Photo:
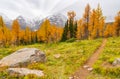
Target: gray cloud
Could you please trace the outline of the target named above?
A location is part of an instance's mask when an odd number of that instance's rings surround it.
[[[40,6],[40,1],[38,0],[27,0],[25,1],[29,3],[28,4],[32,5],[34,8],[39,8]]]
[[[36,16],[40,16],[40,15],[44,16],[44,17],[54,13],[63,13],[65,16],[67,11],[72,10],[76,11],[77,15],[77,17],[81,17],[84,12],[84,9],[87,3],[89,3],[90,4],[92,9],[97,7],[97,5],[99,2],[103,10],[103,14],[106,16],[115,16],[115,15],[120,9],[120,4],[119,6],[120,0],[108,0],[110,1],[106,0],[0,0],[0,13],[3,13],[8,16],[8,17],[13,19],[14,18],[18,16],[19,15],[23,15],[23,16],[28,18],[32,18]]]

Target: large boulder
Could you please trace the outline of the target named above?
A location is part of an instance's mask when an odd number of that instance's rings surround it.
[[[30,63],[37,62],[45,62],[46,61],[46,57],[45,53],[39,50],[40,49],[32,48],[25,48],[21,49],[7,56],[0,60],[0,66],[5,66],[14,67],[21,66],[25,66]]]
[[[112,65],[115,66],[116,66],[120,65],[120,58],[116,58],[113,62]]]
[[[25,76],[30,74],[34,74],[39,77],[44,76],[44,75],[43,71],[39,70],[32,70],[25,68],[11,68],[7,69],[7,70],[10,75],[18,74],[16,75],[21,76]]]

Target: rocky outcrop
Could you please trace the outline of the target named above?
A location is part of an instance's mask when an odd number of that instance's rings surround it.
[[[44,76],[44,75],[43,71],[37,70],[32,70],[25,68],[11,68],[7,69],[7,70],[10,75],[18,74],[16,75],[21,76],[25,76],[30,74],[34,74],[39,77]]]
[[[13,67],[17,67],[22,65],[25,66],[30,63],[37,62],[45,62],[46,61],[46,57],[45,53],[39,50],[40,49],[32,48],[23,48],[25,49],[21,49],[15,52],[10,55],[7,56],[0,60],[0,66],[6,66]]]
[[[120,58],[118,58],[114,60],[112,64],[114,66],[120,65]]]

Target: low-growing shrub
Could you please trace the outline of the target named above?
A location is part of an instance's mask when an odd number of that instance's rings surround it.
[[[76,38],[73,38],[66,40],[66,42],[72,42],[76,41]]]
[[[44,64],[42,63],[33,63],[29,65],[28,64],[28,68],[33,69],[44,70],[46,68]]]

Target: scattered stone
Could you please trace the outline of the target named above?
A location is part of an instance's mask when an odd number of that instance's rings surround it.
[[[45,76],[44,75],[43,71],[39,70],[32,70],[25,68],[10,68],[8,69],[7,70],[10,75],[17,74],[19,76],[25,76],[31,74],[33,74],[39,77]]]
[[[120,65],[120,58],[117,58],[117,60],[116,58],[112,64],[114,66]]]
[[[89,65],[85,65],[82,67],[88,70],[88,71],[92,71],[94,69],[88,66]]]
[[[45,53],[39,50],[40,49],[32,48],[25,48],[21,49],[7,56],[0,60],[0,66],[7,66],[14,67],[21,66],[25,66],[29,63],[38,62],[45,62],[46,61],[46,57]]]
[[[84,65],[83,68],[89,68],[89,66],[88,65]]]
[[[73,79],[73,77],[69,77],[69,79]]]
[[[59,58],[61,57],[61,54],[55,54],[54,57],[58,59]]]
[[[93,68],[89,68],[86,70],[91,71],[93,70]]]
[[[76,42],[80,42],[80,40],[76,40]]]

